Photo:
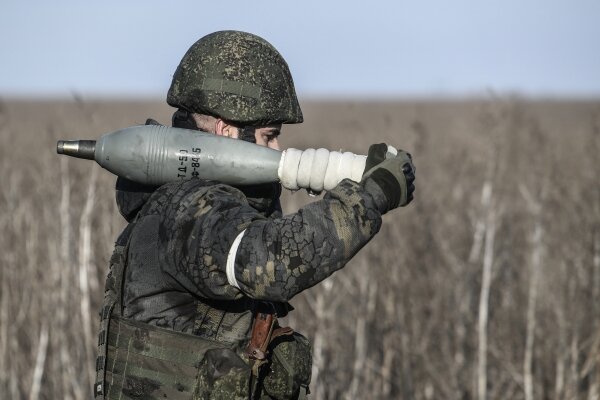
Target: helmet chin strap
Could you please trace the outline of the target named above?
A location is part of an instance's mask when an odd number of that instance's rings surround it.
[[[178,128],[188,129],[193,130],[200,130],[195,120],[191,115],[191,113],[187,111],[182,109],[178,109],[172,116],[172,126]]]

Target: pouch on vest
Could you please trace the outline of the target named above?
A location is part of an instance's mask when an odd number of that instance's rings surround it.
[[[110,361],[106,368],[106,399],[158,399],[165,398],[177,400],[240,400],[249,398],[250,367],[233,349],[217,342],[134,321],[112,317],[108,339],[108,348],[107,357]]]
[[[204,358],[199,366],[197,382],[197,389],[193,399],[212,400],[246,399],[249,397],[250,381],[251,372],[250,366],[239,357],[232,349],[212,349],[207,351]]]
[[[273,398],[282,400],[304,398],[308,392],[308,387],[310,382],[312,363],[312,351],[311,346],[307,338],[300,334],[294,332],[293,335],[285,336],[281,336],[273,340],[269,347],[271,358],[270,362],[264,367],[263,391]]]

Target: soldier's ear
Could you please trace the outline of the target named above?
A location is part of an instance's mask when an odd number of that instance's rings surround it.
[[[219,135],[220,136],[224,136],[234,138],[238,138],[238,128],[234,126],[219,118],[216,119],[215,128],[215,134]]]
[[[215,132],[213,132],[217,135],[222,136],[224,135],[224,128],[226,124],[222,119],[218,118],[217,118],[215,122]]]

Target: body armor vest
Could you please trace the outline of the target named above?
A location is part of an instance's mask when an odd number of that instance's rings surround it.
[[[94,390],[95,399],[173,399],[178,400],[267,398],[272,399],[289,399],[304,398],[308,391],[311,368],[311,351],[309,341],[298,333],[273,340],[269,345],[268,352],[271,356],[255,376],[252,372],[252,363],[244,353],[245,342],[239,342],[239,332],[232,332],[230,337],[220,328],[225,320],[232,326],[247,326],[252,321],[246,317],[239,321],[241,314],[210,306],[211,300],[199,306],[194,334],[184,333],[125,318],[122,313],[122,292],[131,233],[136,223],[132,222],[126,229],[117,243],[110,261],[110,268],[106,283],[104,300],[102,309]]]
[[[191,399],[248,399],[250,394],[250,366],[238,349],[239,343],[210,339],[217,332],[216,326],[210,330],[210,322],[216,318],[201,318],[209,323],[203,327],[206,337],[183,333],[124,318],[122,314],[122,291],[124,274],[127,262],[128,240],[135,222],[125,230],[126,243],[117,243],[110,264],[110,270],[107,278],[104,302],[101,314],[101,328],[98,341],[99,351],[96,368],[97,375],[94,393],[98,399],[146,398]],[[214,309],[213,314],[219,311]]]

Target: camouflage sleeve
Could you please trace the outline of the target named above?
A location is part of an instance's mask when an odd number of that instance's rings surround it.
[[[160,252],[164,271],[169,281],[176,281],[177,291],[182,289],[203,297],[222,300],[239,298],[245,295],[258,299],[273,301],[286,301],[298,293],[318,283],[346,264],[378,231],[381,225],[381,204],[386,200],[374,190],[367,190],[360,184],[346,179],[320,200],[301,208],[298,212],[279,218],[266,218],[251,207],[240,191],[227,185],[202,183],[198,180],[191,180],[170,189],[170,200],[162,203],[162,221],[159,235],[164,247]],[[230,285],[226,270],[228,256],[235,240],[241,232],[245,232],[234,259],[234,272],[239,288]]]
[[[383,196],[375,187],[365,189],[363,185],[349,180],[344,180],[321,200],[305,206],[297,212],[281,218],[254,220],[246,229],[238,249],[234,270],[238,286],[244,293],[252,298],[272,301],[287,301],[300,292],[320,282],[345,265],[380,229]]]
[[[163,196],[156,195],[160,200],[153,203],[159,204],[157,213],[161,215],[159,235],[161,262],[165,279],[171,282],[174,290],[182,290],[206,298],[222,300],[242,298],[244,294],[228,283],[225,270],[228,252],[236,236],[253,221],[265,218],[251,207],[242,193],[231,186],[206,182],[201,180],[190,180],[182,183],[165,185],[156,192],[166,192]]]

